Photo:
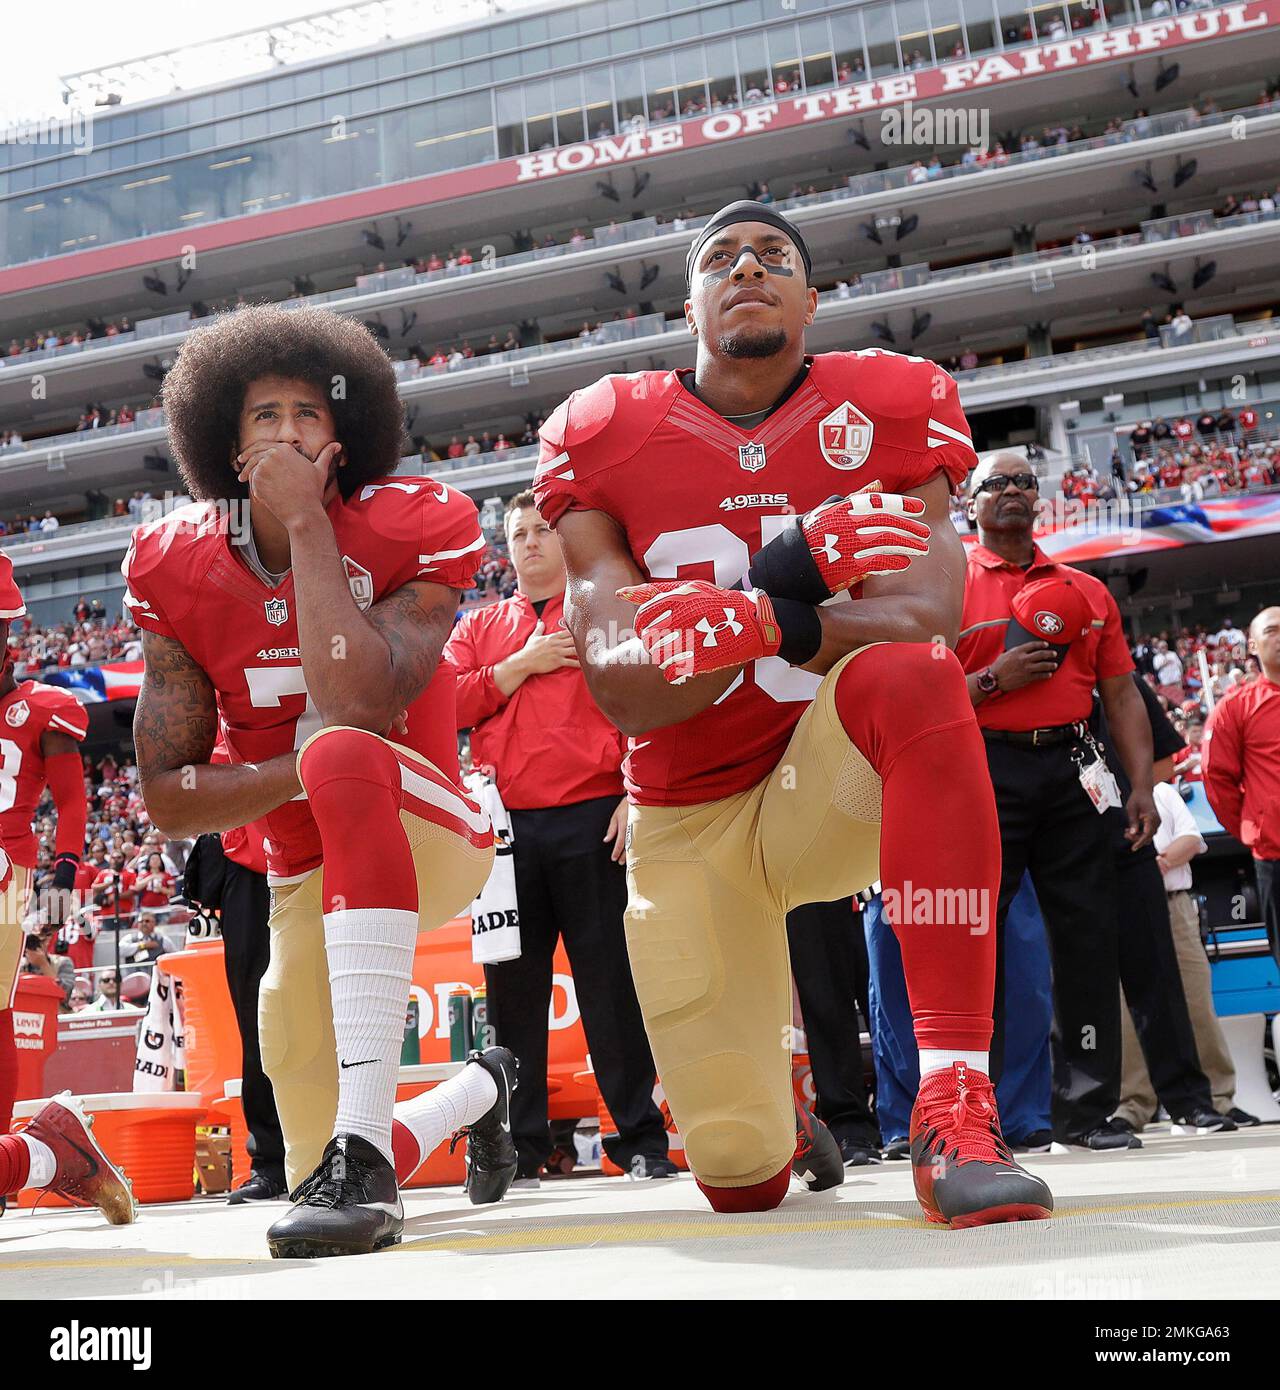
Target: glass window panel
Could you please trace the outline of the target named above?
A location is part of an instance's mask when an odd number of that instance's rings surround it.
[[[520,55],[521,70],[531,76],[540,75],[553,69],[554,65],[550,46],[540,46],[524,50]]]
[[[520,55],[514,52],[498,56],[490,60],[494,80],[498,81],[518,77],[522,73]]]
[[[895,0],[896,23],[903,69],[919,69],[932,65],[933,57],[930,45],[927,9],[924,0]]]
[[[1036,37],[1042,41],[1055,41],[1069,37],[1069,21],[1064,15],[1064,6],[1054,0],[1053,3],[1036,4],[1030,8]]]
[[[295,95],[299,98],[313,97],[319,95],[325,88],[324,76],[321,70],[317,68],[301,70],[295,74]]]
[[[583,37],[577,40],[579,52],[579,61],[586,62],[592,62],[607,59],[609,52],[608,37],[604,34],[596,34]]]
[[[433,74],[420,74],[407,79],[406,85],[406,100],[414,102],[432,98],[436,93],[436,82]]]
[[[548,35],[552,40],[574,36],[578,31],[578,11],[572,8],[555,11],[548,15]]]
[[[293,129],[295,121],[295,108],[291,104],[270,110],[268,117],[268,129],[273,134],[286,132]]]
[[[704,50],[713,110],[719,105],[732,106],[737,104],[738,96],[733,44],[731,40],[723,39],[705,43]]]
[[[877,4],[866,8],[863,12],[864,28],[870,64],[870,75],[879,76],[898,71],[898,53],[891,5]]]
[[[835,50],[837,69],[837,81],[842,82],[856,81],[865,74],[865,62],[861,18],[857,11],[832,13],[830,20]]]
[[[935,57],[940,62],[965,56],[964,32],[959,0],[928,0],[928,4]]]
[[[491,60],[484,59],[465,64],[462,68],[464,86],[469,87],[487,86],[492,80]]]
[[[638,118],[643,119],[645,113],[642,63],[638,61],[615,63],[612,68],[618,126],[621,131]]]
[[[441,95],[459,91],[462,87],[462,69],[459,65],[443,69],[435,74],[435,79],[437,92]]]
[[[592,68],[583,73],[586,105],[586,126],[592,138],[611,135],[615,133],[611,75],[609,68]]]
[[[383,78],[401,76],[406,70],[406,51],[402,48],[393,48],[378,55],[376,60],[378,77]]]
[[[639,27],[632,25],[612,30],[608,35],[610,50],[613,54],[625,56],[633,54],[643,46]]]
[[[581,108],[556,111],[556,144],[561,145],[580,143],[586,138],[583,114]]]
[[[407,83],[403,78],[397,80],[381,82],[377,88],[378,96],[378,103],[380,108],[402,105],[407,101]]]
[[[545,14],[519,20],[519,41],[521,45],[527,45],[546,42],[550,35],[548,22]]]
[[[804,20],[799,26],[803,81],[806,89],[831,86],[834,80],[834,55],[828,21],[824,18]]]
[[[774,94],[790,93],[802,89],[802,80],[799,38],[794,24],[786,24],[768,31],[768,48],[771,61]]]
[[[735,0],[731,7],[732,23],[734,27],[760,23],[764,18],[764,0]]]
[[[278,103],[292,100],[294,96],[294,74],[289,73],[270,79],[267,84],[268,90],[268,100],[273,103]]]
[[[241,133],[241,139],[258,139],[264,137],[268,134],[268,126],[266,113],[260,112],[240,117]]]
[[[518,23],[513,21],[495,26],[490,32],[491,42],[491,51],[496,52],[518,47]]]
[[[967,38],[967,46],[970,53],[992,51],[997,45],[997,31],[994,18],[993,0],[961,0],[961,4]]]
[[[701,9],[698,13],[700,30],[703,35],[711,35],[720,34],[732,29],[731,5],[721,5]]]
[[[554,146],[555,142],[552,83],[548,80],[528,84],[525,90],[526,129],[529,150],[534,151]]]
[[[673,15],[668,22],[671,40],[676,41],[696,37],[701,33],[697,12]]]
[[[433,46],[433,55],[430,66],[438,66],[459,61],[464,57],[478,56],[488,51],[487,46],[482,46],[474,52],[468,50],[464,52],[460,36],[455,35],[438,39]]]
[[[640,28],[642,46],[648,48],[669,43],[672,37],[670,21],[664,18],[655,18],[646,20]]]
[[[136,114],[136,127],[139,135],[146,135],[159,132],[164,128],[166,112],[163,106],[156,106],[139,110]]]
[[[739,36],[736,40],[738,67],[742,85],[742,97],[744,102],[763,101],[771,90],[764,34],[758,33],[748,33]]]
[[[673,120],[677,115],[674,71],[670,52],[648,55],[644,60],[645,86],[649,121],[657,122]]]
[[[496,112],[498,125],[498,157],[505,158],[525,153],[523,121],[523,97],[520,88],[502,88],[495,93]]]
[[[189,99],[189,123],[194,124],[211,119],[213,115],[213,102],[211,96],[202,96]]]
[[[1033,37],[1033,31],[1028,10],[1025,5],[1019,5],[1017,0],[998,0],[999,24],[1003,47],[1007,48],[1031,41]]]
[[[265,82],[255,82],[247,85],[242,89],[240,109],[244,112],[256,110],[265,105],[267,100],[267,88]]]

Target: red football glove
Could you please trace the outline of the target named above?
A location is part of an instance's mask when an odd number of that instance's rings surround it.
[[[777,654],[781,643],[781,633],[768,596],[760,590],[727,590],[703,580],[675,580],[643,583],[617,590],[618,596],[638,605],[635,624],[638,637],[668,683],[679,685],[690,678]]]
[[[843,591],[871,574],[905,570],[917,555],[929,553],[930,526],[911,518],[924,512],[925,504],[921,499],[897,494],[869,492],[859,493],[817,507],[801,519],[801,527],[820,574],[831,594]]]

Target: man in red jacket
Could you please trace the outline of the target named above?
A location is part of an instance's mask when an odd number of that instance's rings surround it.
[[[1280,962],[1280,884],[1276,883],[1280,862],[1280,607],[1269,607],[1258,613],[1248,628],[1248,651],[1257,657],[1262,671],[1256,680],[1232,687],[1211,713],[1201,745],[1201,764],[1206,794],[1222,826],[1253,854],[1261,909],[1273,953]]]
[[[512,1130],[519,1157],[518,1180],[532,1181],[553,1150],[547,1117],[548,1018],[555,946],[563,934],[596,1078],[619,1133],[604,1140],[608,1157],[636,1177],[672,1176],[662,1118],[652,1099],[655,1070],[628,964],[623,921],[627,895],[623,858],[627,803],[622,798],[622,738],[590,698],[571,638],[562,626],[566,574],[559,539],[538,513],[531,492],[520,493],[509,502],[504,524],[519,587],[511,598],[465,614],[442,653],[457,670],[457,726],[471,729],[472,765],[490,770],[511,820],[522,951],[518,959],[485,967],[490,1016],[501,1042],[520,1058],[520,1084],[511,1101]]]

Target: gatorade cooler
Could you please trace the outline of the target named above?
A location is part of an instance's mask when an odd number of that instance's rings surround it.
[[[194,1195],[195,1129],[207,1112],[200,1094],[185,1092],[162,1093],[94,1094],[78,1097],[84,1110],[94,1117],[93,1134],[105,1154],[131,1179],[134,1197],[141,1203],[185,1201]],[[18,1196],[18,1206],[72,1205],[52,1194],[26,1188]],[[26,1123],[48,1100],[24,1100],[15,1106],[15,1119]]]

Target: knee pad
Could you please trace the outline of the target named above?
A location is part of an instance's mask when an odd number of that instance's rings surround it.
[[[780,1080],[787,1094],[777,1095],[761,1063],[745,1053],[718,1052],[664,1071],[661,1081],[683,1138],[690,1167],[701,1180],[711,1185],[770,1176],[789,1163],[795,1148],[794,1102],[790,1092],[789,1073]],[[761,1040],[763,1046],[781,1046],[778,1039]]]
[[[332,780],[355,780],[389,786],[399,798],[400,789],[399,762],[392,748],[383,739],[367,731],[344,726],[323,729],[306,743],[298,756],[297,765],[299,777],[309,797]]]

